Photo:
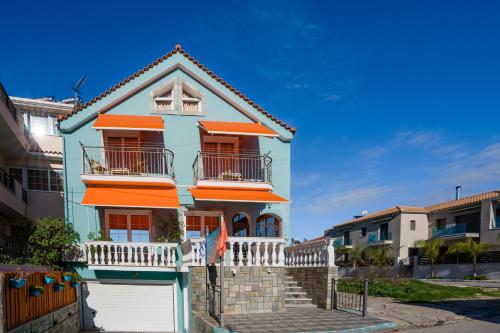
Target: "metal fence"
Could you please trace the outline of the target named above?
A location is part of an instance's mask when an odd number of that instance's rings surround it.
[[[15,191],[15,187],[14,178],[7,173],[4,169],[0,168],[0,183],[5,187],[11,192],[14,193]]]
[[[223,285],[223,281],[224,277],[222,271],[223,270],[222,265],[218,267],[214,265],[206,265],[206,310],[209,315],[216,320],[217,320],[220,325],[220,327],[224,327],[224,318]],[[219,268],[219,273],[218,275],[217,268]]]
[[[174,179],[174,173],[173,162],[174,156],[173,152],[162,147],[148,146],[116,146],[98,147],[82,145],[82,164],[83,174],[102,175],[168,176]]]
[[[436,259],[435,264],[465,264],[472,263],[472,257],[464,254],[442,254]],[[500,263],[500,251],[488,251],[482,253],[478,255],[477,259],[477,263]],[[419,256],[418,261],[418,265],[429,265],[430,261],[427,257],[423,256]]]
[[[331,281],[331,305],[332,309],[344,311],[366,316],[367,314],[368,286],[368,279],[343,279],[333,278]]]
[[[8,238],[4,239],[0,239],[0,255],[5,255],[11,258],[26,258],[28,253],[28,247],[27,242],[13,239]]]
[[[193,164],[194,181],[203,180],[230,181],[257,182],[271,183],[272,161],[270,156],[246,153],[228,153],[206,152],[199,152]]]

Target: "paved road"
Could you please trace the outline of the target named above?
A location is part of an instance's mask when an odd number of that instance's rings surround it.
[[[500,332],[500,317],[494,317],[496,318],[491,318],[487,321],[479,320],[463,320],[456,323],[442,326],[438,326],[426,328],[405,330],[400,332],[409,333],[472,333],[496,333]]]

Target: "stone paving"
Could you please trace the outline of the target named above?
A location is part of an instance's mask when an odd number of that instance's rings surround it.
[[[305,308],[303,309],[288,309],[283,312],[268,313],[264,314],[240,315],[225,315],[225,329],[230,332],[245,333],[274,333],[323,332],[327,333],[334,332],[380,332],[389,331],[397,325],[387,321],[371,317],[364,317],[349,313],[339,311],[316,308]]]

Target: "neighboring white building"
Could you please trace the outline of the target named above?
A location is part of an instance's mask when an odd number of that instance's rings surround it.
[[[64,218],[63,182],[63,168],[62,161],[63,151],[62,142],[57,125],[57,116],[70,113],[73,109],[73,104],[61,103],[51,98],[41,98],[35,99],[29,98],[9,97],[3,86],[0,85],[0,160],[0,234],[4,236],[12,236],[15,232],[16,227],[27,219],[33,220],[38,218],[51,216]]]

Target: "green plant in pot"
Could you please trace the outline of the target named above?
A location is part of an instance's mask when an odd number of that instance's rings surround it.
[[[34,297],[38,297],[42,295],[44,292],[44,287],[40,285],[33,285],[29,287],[30,291],[30,296]]]
[[[44,275],[44,284],[49,285],[55,282],[56,280],[56,276],[54,274],[50,273]]]
[[[63,291],[65,286],[64,283],[58,282],[54,285],[54,290],[55,292],[59,292]]]
[[[82,278],[79,274],[75,272],[71,272],[71,275],[72,279],[70,283],[71,287],[74,288],[78,287]]]

